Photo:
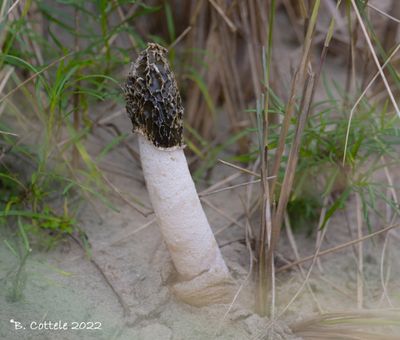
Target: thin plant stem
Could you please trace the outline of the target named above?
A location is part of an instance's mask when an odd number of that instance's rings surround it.
[[[323,204],[320,215],[317,229],[317,233],[316,240],[315,249],[317,249],[317,248],[322,236],[323,230],[321,230],[321,228],[323,225],[325,219],[327,208],[328,203],[329,199],[329,195],[326,195],[323,201]],[[317,260],[317,264],[318,268],[322,273],[323,270],[322,265],[319,257]]]
[[[392,224],[378,231],[369,234],[362,237],[339,245],[325,250],[318,253],[317,257],[322,256],[339,251],[343,249],[376,236],[388,231],[392,229],[400,227],[400,224]],[[315,255],[310,255],[299,260],[283,266],[277,269],[277,273],[287,270],[299,264],[307,262],[313,259]]]
[[[80,124],[80,99],[81,97],[79,92],[80,84],[80,73],[78,70],[75,76],[76,80],[75,92],[73,96],[73,127],[76,133],[79,134]],[[79,17],[80,13],[78,7],[75,7],[74,18],[75,29],[74,44],[75,53],[78,53],[80,48],[79,43],[79,38],[80,26]],[[75,144],[72,151],[72,166],[76,169],[79,165],[79,151]]]
[[[357,99],[352,108],[350,112],[346,133],[344,151],[342,164],[344,165],[345,164],[348,145],[350,130],[352,119],[356,108],[363,98],[372,85],[378,77],[380,73],[379,74],[379,70],[370,81],[363,91]],[[382,66],[382,69],[385,68],[392,58],[398,51],[400,48],[400,44],[398,44]]]
[[[292,229],[289,217],[287,212],[286,211],[284,218],[285,228],[287,236],[288,239],[296,259],[297,260],[301,259],[300,258],[294,235]],[[319,312],[322,313],[323,311],[320,303],[315,295],[313,290],[309,282],[307,282],[307,288],[315,303],[316,307],[317,307]],[[304,281],[306,278],[306,274],[302,265],[300,264],[298,267],[300,271],[300,273]]]
[[[386,88],[387,92],[395,110],[396,114],[400,117],[400,111],[397,104],[388,82],[379,61],[374,49],[372,43],[365,26],[357,6],[355,2],[355,0],[351,0],[352,5],[357,17],[364,35],[366,41],[369,48],[374,61],[379,71],[379,73]]]
[[[292,146],[290,150],[288,161],[282,186],[278,204],[276,212],[274,216],[272,233],[271,236],[271,240],[266,259],[267,271],[268,278],[272,275],[272,263],[274,255],[274,251],[279,241],[281,228],[283,217],[290,195],[292,184],[293,184],[295,169],[297,165],[299,150],[300,150],[301,138],[304,130],[311,104],[310,100],[311,98],[311,92],[314,76],[311,74],[306,80],[303,95],[302,103],[300,106],[300,113]]]
[[[309,279],[319,254],[325,235],[327,231],[328,227],[326,224],[322,234],[317,248],[312,258],[312,262],[309,269],[308,270],[307,274],[300,287],[289,302],[282,310],[279,315],[279,317],[283,317],[282,316],[288,309],[297,298],[300,294],[306,285],[309,281]]]
[[[362,310],[363,306],[363,242],[358,243],[357,252],[358,257],[357,266],[357,308]],[[362,228],[362,215],[361,198],[359,193],[356,193],[356,198],[357,232],[357,236],[359,239],[363,237]]]

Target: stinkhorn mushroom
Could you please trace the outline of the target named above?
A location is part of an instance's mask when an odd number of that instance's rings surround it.
[[[173,285],[173,290],[177,296],[187,303],[199,306],[208,304],[229,302],[232,295],[233,282],[202,207],[183,152],[183,109],[175,78],[169,67],[166,49],[157,44],[149,43],[147,49],[141,52],[130,70],[125,87],[126,109],[133,125],[133,131],[138,133],[138,139],[141,162],[147,188],[156,217],[173,262],[179,276],[178,282]]]

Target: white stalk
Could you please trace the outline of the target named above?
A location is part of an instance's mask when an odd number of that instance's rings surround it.
[[[168,63],[166,49],[151,42],[146,49],[140,53],[129,74],[125,86],[126,109],[133,125],[133,131],[138,132],[140,153],[143,171],[151,201],[162,233],[179,276],[179,282],[174,285],[174,292],[184,301],[194,305],[228,302],[232,295],[232,280],[201,205],[182,149],[183,143],[183,107],[176,81]]]
[[[231,278],[198,197],[182,148],[168,149],[164,150],[156,147],[142,135],[138,134],[139,147],[143,171],[148,191],[160,228],[176,269],[182,281],[174,286],[175,293],[187,302],[196,305],[203,305],[211,303],[226,301],[230,295]]]

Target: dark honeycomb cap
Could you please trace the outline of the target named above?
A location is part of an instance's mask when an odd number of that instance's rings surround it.
[[[167,50],[158,44],[153,43],[149,43],[147,48],[140,53],[135,63],[133,63],[124,88],[126,103],[126,109],[133,125],[133,131],[141,133],[157,147],[162,148],[173,148],[183,146],[183,109],[179,92],[174,75],[171,71],[167,59]]]

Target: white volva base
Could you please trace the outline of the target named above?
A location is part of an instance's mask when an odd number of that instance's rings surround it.
[[[157,219],[177,272],[179,273],[181,282],[174,285],[174,292],[186,302],[196,305],[227,302],[232,293],[232,281],[198,197],[192,178],[189,171],[183,149],[171,150],[159,150],[143,136],[138,136],[142,166],[147,187]]]

